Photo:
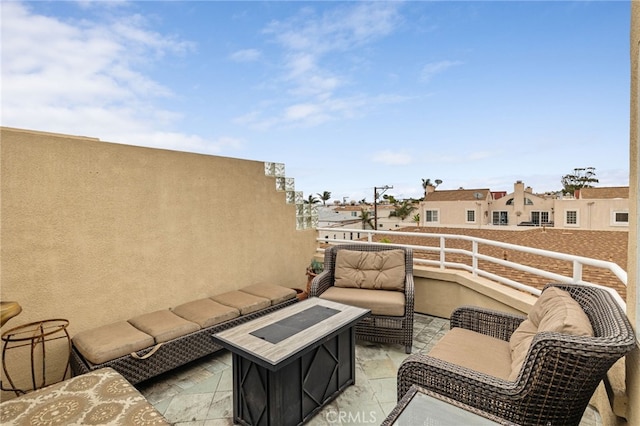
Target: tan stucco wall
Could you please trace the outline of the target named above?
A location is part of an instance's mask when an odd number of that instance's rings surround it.
[[[640,201],[638,195],[640,188],[639,182],[640,178],[640,149],[639,145],[640,131],[640,124],[639,120],[640,114],[639,98],[640,94],[640,1],[631,1],[631,77],[630,90],[631,96],[630,135],[630,217],[628,259],[628,283],[627,298],[628,314],[632,322],[636,327],[636,335],[638,335],[639,314],[640,315],[638,304],[640,299],[638,292],[638,283],[640,279],[638,275],[638,258],[640,254],[638,246],[640,236],[639,231],[639,205]],[[630,426],[640,424],[640,349],[636,348],[626,359],[627,379],[627,389],[629,400],[627,414]]]
[[[626,231],[629,229],[628,225],[615,224],[613,221],[613,212],[629,211],[630,199],[603,199],[599,200],[581,199],[567,199],[565,200],[556,200],[555,205],[555,228],[594,230],[621,231]],[[577,211],[578,221],[576,225],[566,223],[566,211]]]
[[[453,310],[462,305],[480,306],[485,308],[522,315],[526,315],[537,299],[537,297],[483,278],[464,271],[449,270],[420,266],[414,266],[415,306],[414,311],[444,318],[449,318]]]
[[[285,203],[285,193],[276,191],[275,178],[266,176],[262,162],[137,147],[83,138],[1,128],[0,171],[1,198],[0,221],[0,296],[3,301],[14,300],[21,304],[23,312],[4,326],[1,331],[30,322],[50,318],[69,318],[71,335],[83,330],[263,281],[293,287],[302,287],[306,284],[305,269],[315,250],[315,230],[296,231],[295,205]],[[17,359],[16,369],[25,371],[23,359]],[[53,362],[59,351],[47,354],[47,361]]]

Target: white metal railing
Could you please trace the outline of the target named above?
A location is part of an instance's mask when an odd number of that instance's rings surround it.
[[[316,228],[319,233],[343,234],[346,238],[329,238],[328,234],[323,238],[316,238],[320,242],[331,244],[341,244],[355,242],[364,242],[370,244],[388,244],[373,242],[373,235],[404,236],[430,238],[438,238],[439,246],[408,245],[393,243],[394,246],[406,247],[422,251],[439,253],[439,260],[433,260],[414,258],[414,264],[420,264],[439,267],[441,269],[449,268],[466,270],[475,276],[481,276],[535,295],[540,295],[541,291],[533,287],[488,271],[479,268],[479,259],[516,270],[525,272],[558,282],[588,285],[599,287],[608,291],[626,312],[626,303],[618,293],[612,288],[585,281],[582,276],[583,266],[589,266],[603,269],[609,271],[626,286],[627,282],[627,273],[618,265],[612,262],[540,249],[458,234],[420,233],[416,232],[386,231],[339,228]],[[532,254],[558,260],[572,262],[573,268],[571,277],[491,256],[479,253],[478,248],[479,244]],[[447,261],[446,254],[450,253],[469,256],[471,260],[471,265]],[[454,240],[471,241],[471,250],[447,247],[447,242]],[[366,237],[366,241],[361,240]]]

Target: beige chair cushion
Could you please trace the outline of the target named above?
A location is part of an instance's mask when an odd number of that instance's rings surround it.
[[[296,291],[290,288],[263,283],[260,283],[242,288],[240,291],[264,298],[271,300],[271,305],[275,305],[296,297]]]
[[[244,292],[235,290],[211,297],[211,299],[221,304],[233,307],[240,311],[241,315],[245,315],[269,307],[271,304],[271,300],[266,298],[257,296]]]
[[[154,345],[155,342],[153,337],[139,330],[126,321],[119,322],[84,331],[77,334],[73,337],[73,343],[80,353],[89,361],[95,364],[100,364]]]
[[[594,336],[593,329],[587,316],[577,301],[573,299],[569,293],[556,287],[548,287],[537,300],[528,315],[527,320],[523,321],[512,335],[509,342],[512,354],[512,371],[510,375],[510,380],[515,381],[521,369],[533,339],[537,333],[545,331],[563,333],[579,336]]]
[[[169,310],[158,311],[138,316],[131,319],[128,322],[138,329],[154,337],[156,343],[166,342],[193,332],[200,330],[200,326],[193,322],[187,320],[175,314]]]
[[[336,257],[335,274],[335,287],[373,289],[404,291],[405,275],[405,254],[403,250],[388,250],[376,252],[345,250],[338,250]]]
[[[511,353],[508,342],[466,329],[456,327],[447,332],[436,344],[431,350],[428,355],[451,363],[460,366],[495,377],[507,380],[511,371]]]
[[[238,310],[232,307],[221,304],[214,301],[209,298],[205,298],[180,305],[176,307],[172,310],[175,314],[189,321],[196,323],[202,328],[210,327],[219,323],[238,317],[240,314]]]
[[[526,318],[514,332],[509,340],[509,344],[511,352],[511,372],[509,376],[509,381],[515,381],[523,365],[532,341],[538,330],[537,326],[530,320]]]
[[[538,332],[547,331],[564,333],[578,336],[593,336],[593,330],[589,319],[582,309],[578,302],[573,299],[569,293],[561,289],[554,287],[550,287],[545,290],[536,303],[529,315],[529,319],[538,327]]]
[[[405,294],[397,291],[376,290],[349,288],[331,287],[320,295],[320,298],[329,300],[353,306],[370,309],[372,315],[393,316],[403,317],[405,314]]]

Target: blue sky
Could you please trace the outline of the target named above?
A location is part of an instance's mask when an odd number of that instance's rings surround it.
[[[421,179],[442,179],[440,189],[481,188],[511,192],[515,181],[520,179],[537,193],[561,189],[560,178],[577,167],[595,167],[600,186],[629,185],[629,40],[630,6],[629,1],[529,2],[442,1],[374,2],[243,2],[192,1],[188,2],[66,1],[2,2],[2,74],[1,125],[89,136],[112,142],[282,163],[304,197],[330,190],[333,199],[372,200],[374,186],[393,185],[387,193],[397,198],[422,197]]]

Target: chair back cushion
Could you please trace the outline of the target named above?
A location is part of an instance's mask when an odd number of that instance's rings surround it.
[[[579,336],[594,336],[593,328],[589,319],[578,302],[573,299],[569,293],[556,287],[548,287],[535,303],[526,320],[522,322],[512,335],[509,342],[511,350],[512,364],[512,370],[509,379],[515,381],[521,369],[534,337],[537,333],[545,331],[563,333]]]
[[[337,251],[336,257],[334,278],[336,287],[341,287],[371,289],[404,291],[405,279],[405,254],[403,250],[397,249],[369,252],[342,249]]]

